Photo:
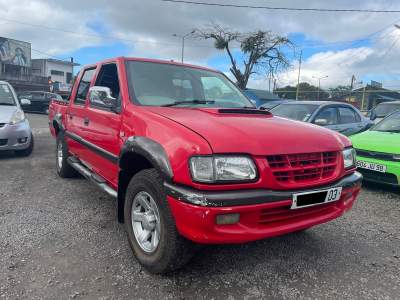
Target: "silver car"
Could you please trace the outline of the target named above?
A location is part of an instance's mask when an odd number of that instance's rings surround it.
[[[25,116],[24,112],[22,110],[16,94],[11,85],[4,81],[0,81],[0,151],[7,150],[14,150],[18,155],[27,156],[32,153],[34,143],[31,129],[28,121]],[[21,99],[21,105],[30,105],[29,100],[25,99]]]

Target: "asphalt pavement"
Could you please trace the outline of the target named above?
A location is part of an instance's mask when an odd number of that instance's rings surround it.
[[[152,275],[143,270],[132,255],[122,225],[117,222],[114,200],[83,179],[60,179],[55,172],[55,143],[47,128],[47,115],[28,115],[34,129],[35,147],[33,154],[27,158],[19,158],[10,153],[0,153],[0,299],[190,299],[194,298],[213,299],[400,299],[400,191],[380,186],[364,186],[358,201],[350,212],[338,220],[318,226],[303,232],[242,245],[207,246],[183,269],[167,276]]]

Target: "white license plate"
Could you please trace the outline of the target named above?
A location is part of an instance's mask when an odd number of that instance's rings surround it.
[[[340,199],[342,191],[342,187],[338,187],[324,190],[308,192],[293,194],[292,204],[291,209],[295,209],[313,206],[336,201]]]
[[[385,173],[387,169],[388,168],[384,165],[372,163],[359,160],[357,162],[357,167],[360,168],[367,169],[383,173]]]

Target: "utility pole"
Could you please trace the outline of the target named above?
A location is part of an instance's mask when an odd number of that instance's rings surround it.
[[[352,74],[351,80],[350,91],[349,98],[349,102],[351,102],[352,92],[352,91],[354,87],[354,83],[356,79],[354,74],[353,76]]]
[[[300,52],[299,62],[298,77],[297,83],[296,96],[296,100],[298,100],[299,92],[300,75],[301,70],[302,58],[302,49]]]
[[[192,31],[182,36],[181,36],[177,34],[173,34],[174,37],[178,37],[181,38],[182,42],[181,51],[181,61],[183,64],[184,60],[184,54],[185,42],[185,38],[186,38],[191,35],[196,31],[194,30],[192,30]]]
[[[321,79],[324,79],[329,77],[327,76],[320,77],[312,76],[312,78],[318,79],[318,94],[317,99],[319,102],[320,98],[320,85]]]

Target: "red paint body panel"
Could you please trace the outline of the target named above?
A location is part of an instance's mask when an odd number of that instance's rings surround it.
[[[159,143],[166,153],[173,172],[173,183],[191,187],[200,190],[212,190],[227,191],[248,189],[299,190],[323,186],[340,179],[355,170],[344,170],[341,150],[352,145],[347,138],[335,132],[306,123],[291,121],[269,115],[227,114],[220,113],[217,109],[199,109],[179,107],[156,107],[135,105],[130,96],[125,65],[126,60],[137,60],[155,63],[182,65],[178,63],[146,59],[128,58],[120,57],[82,68],[97,68],[91,84],[93,86],[103,64],[116,63],[120,84],[121,114],[90,108],[88,98],[83,106],[76,106],[74,102],[83,70],[79,75],[73,88],[69,104],[58,101],[52,101],[49,108],[50,130],[55,137],[53,122],[56,115],[61,116],[62,125],[67,131],[78,135],[94,145],[116,156],[120,155],[121,148],[128,137],[133,136],[145,137]],[[325,205],[318,206],[310,212],[293,218],[293,211],[288,210],[291,200],[266,204],[217,208],[201,207],[181,202],[171,197],[168,200],[179,230],[187,238],[200,243],[239,243],[273,236],[298,230],[328,221],[338,217],[350,208],[359,190],[359,187],[350,190],[351,196],[348,200],[344,191],[341,201],[329,205],[329,209],[321,210]],[[235,184],[200,184],[192,181],[188,164],[190,157],[197,155],[224,154],[245,154],[252,157],[257,167],[259,176],[256,182]],[[331,177],[313,181],[282,183],[277,179],[267,159],[271,155],[308,154],[331,152],[337,153],[337,165]],[[69,137],[67,140],[70,152],[82,160],[96,173],[105,179],[113,188],[117,189],[119,167],[98,154],[88,149]],[[215,226],[215,215],[226,212],[241,212],[241,219],[238,225]],[[274,222],[259,222],[262,214],[281,220]],[[83,118],[90,118],[90,126],[83,126]],[[184,65],[194,68],[213,71],[203,67]]]
[[[227,207],[199,207],[179,201],[169,196],[168,201],[175,217],[176,225],[180,233],[187,238],[198,243],[209,244],[242,243],[277,236],[304,229],[336,219],[342,215],[351,208],[360,190],[360,186],[352,188],[344,189],[340,200],[333,203],[314,206],[312,207],[294,210],[290,210],[291,200],[254,205]],[[240,213],[240,220],[237,224],[225,225],[217,225],[215,221],[217,215],[227,213]]]

